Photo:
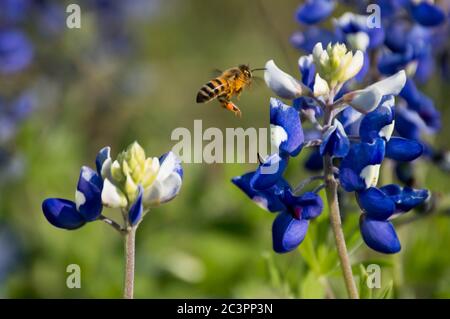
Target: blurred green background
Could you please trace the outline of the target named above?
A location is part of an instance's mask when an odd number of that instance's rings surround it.
[[[23,157],[23,170],[17,177],[3,180],[0,186],[0,260],[5,266],[0,271],[0,296],[7,298],[25,297],[30,298],[118,298],[122,295],[123,275],[123,240],[113,229],[100,222],[90,223],[77,231],[65,231],[51,226],[45,219],[40,208],[42,200],[50,196],[73,199],[80,166],[87,165],[93,167],[96,153],[102,146],[111,145],[113,156],[136,139],[150,156],[158,156],[172,148],[171,133],[177,127],[193,128],[194,119],[203,119],[203,127],[269,127],[268,101],[271,94],[262,82],[243,93],[239,103],[244,117],[237,118],[214,103],[199,105],[194,102],[197,91],[211,76],[214,69],[224,69],[244,62],[259,68],[272,57],[282,69],[297,75],[296,62],[301,53],[290,47],[288,37],[298,28],[293,15],[300,1],[240,1],[169,0],[153,2],[147,15],[134,10],[118,30],[99,25],[118,22],[114,16],[100,15],[81,1],[82,29],[63,29],[57,36],[42,36],[30,19],[25,26],[35,46],[35,59],[28,70],[12,77],[0,77],[0,93],[10,95],[26,86],[32,86],[37,92],[39,105],[27,121],[23,123],[11,148]],[[135,298],[233,297],[244,298],[272,297],[277,298],[346,297],[337,262],[326,214],[313,224],[299,251],[277,256],[271,249],[271,227],[273,216],[257,207],[229,181],[232,177],[253,169],[255,165],[237,164],[184,164],[184,183],[180,194],[175,200],[150,212],[138,229]],[[372,252],[361,241],[357,226],[358,212],[355,208],[345,212],[346,234],[357,276],[360,264],[377,263],[382,267],[382,288],[374,290],[374,296],[449,298],[450,294],[450,220],[445,207],[432,214],[398,228],[403,250],[397,256],[386,256]],[[449,85],[434,79],[425,89],[434,99],[442,112],[444,127],[435,144],[450,149],[449,131],[445,129],[448,120]],[[449,176],[422,162],[419,169],[423,185],[447,199]],[[66,288],[66,266],[77,263],[81,268],[81,289]],[[289,167],[288,178],[293,183],[308,175],[301,165],[308,153],[304,151]],[[115,36],[122,36],[125,44],[117,46]],[[59,2],[65,16],[63,1]],[[392,279],[394,288],[389,292]]]

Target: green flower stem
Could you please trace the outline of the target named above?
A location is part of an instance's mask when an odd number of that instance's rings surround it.
[[[129,227],[125,235],[125,270],[124,293],[124,299],[133,299],[134,283],[135,259],[135,241],[136,227]]]
[[[294,193],[299,193],[304,187],[313,182],[319,180],[323,180],[324,178],[324,176],[320,176],[322,175],[318,176],[312,176],[305,179],[300,183],[297,186],[294,190]]]
[[[120,233],[122,233],[122,235],[125,231],[125,229],[119,224],[113,220],[104,216],[105,215],[100,215],[99,217],[99,221],[100,220],[111,226]]]
[[[329,211],[330,220],[336,244],[336,246],[341,266],[346,287],[348,294],[351,299],[359,299],[358,292],[354,279],[348,252],[342,227],[339,204],[337,195],[338,183],[334,176],[334,167],[332,161],[331,156],[327,154],[323,157],[325,180],[325,187]],[[332,119],[330,109],[327,109],[325,116],[325,123],[331,123]]]

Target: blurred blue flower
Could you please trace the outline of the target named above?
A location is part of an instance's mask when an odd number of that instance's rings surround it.
[[[0,73],[7,74],[11,74],[23,70],[31,63],[34,53],[33,45],[28,39],[28,37],[21,31],[17,29],[2,29],[0,32]]]
[[[30,91],[25,91],[12,101],[5,100],[0,97],[0,143],[6,143],[12,139],[15,135],[18,127],[31,113],[36,107],[36,97],[34,93]]]
[[[315,26],[311,26],[304,31],[300,31],[294,32],[290,38],[290,42],[294,47],[307,53],[312,53],[314,46],[318,43],[322,43],[325,45],[329,43],[334,44],[341,41],[341,37],[335,33],[326,29],[317,27]]]
[[[23,257],[23,248],[17,235],[13,231],[9,225],[2,221],[0,228],[0,284],[4,287],[4,282],[8,277],[12,271],[17,270],[17,266],[19,268]]]
[[[445,12],[439,6],[432,3],[428,1],[415,1],[411,0],[409,4],[410,8],[411,15],[414,20],[420,24],[425,26],[430,27],[436,26],[442,24],[446,20],[447,16]]]
[[[0,28],[4,24],[8,25],[15,24],[22,21],[26,18],[28,11],[31,5],[31,0],[0,0]]]
[[[306,0],[304,4],[303,4],[297,9],[296,16],[298,22],[305,24],[314,24],[324,20],[333,12],[335,5],[334,0]]]

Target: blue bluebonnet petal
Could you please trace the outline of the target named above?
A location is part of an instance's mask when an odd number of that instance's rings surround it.
[[[301,242],[303,241],[307,231],[309,222],[306,220],[300,220],[293,218],[291,214],[287,212],[281,212],[275,219],[272,226],[273,248],[275,252],[280,253],[285,253],[291,251],[300,245]]]
[[[385,220],[389,218],[394,214],[395,210],[395,204],[393,200],[386,194],[381,190],[375,187],[371,187],[363,191],[358,192],[356,196],[359,205],[363,212],[365,212],[370,219],[381,220]]]
[[[5,29],[0,31],[0,73],[9,74],[21,71],[28,66],[31,62],[34,54],[34,50],[32,44],[23,32],[15,29]]]
[[[76,229],[84,225],[85,221],[81,214],[76,210],[76,204],[73,202],[65,199],[53,198],[49,198],[43,201],[42,208],[43,212],[47,220],[54,226],[60,228],[71,230]]]
[[[394,227],[391,222],[387,221],[380,221],[371,219],[363,213],[360,219],[360,229],[364,242],[371,248],[376,251],[387,254],[391,254],[399,252],[401,249],[401,245],[396,233]]]
[[[376,48],[384,43],[385,35],[385,31],[383,27],[378,27],[380,28],[370,28],[366,29],[366,31],[369,36],[370,41],[368,49],[372,49]]]
[[[423,120],[426,123],[430,130],[436,131],[440,129],[441,125],[441,117],[439,112],[436,108],[432,100],[424,94],[418,90],[416,86],[412,80],[408,79],[405,84],[399,96],[403,97],[408,104],[408,107],[412,110],[416,111]]]
[[[258,190],[265,190],[273,186],[281,179],[284,172],[287,166],[288,162],[287,158],[279,157],[281,156],[276,153],[269,156],[258,168],[255,172],[250,181],[250,185],[253,189]]]
[[[393,159],[397,161],[403,161],[405,162],[412,161],[422,155],[423,151],[423,145],[417,141],[403,138],[401,137],[394,137],[386,144],[386,152],[385,156],[389,158]]]
[[[301,23],[310,25],[311,24],[315,24],[325,19],[330,16],[333,11],[336,3],[332,0],[306,0],[306,2],[300,6],[297,10],[296,15],[297,20]]]
[[[109,159],[110,159],[110,147],[103,147],[98,153],[96,157],[96,168],[99,175],[102,176],[102,168],[104,163]]]
[[[28,90],[21,93],[17,98],[13,100],[11,107],[11,114],[13,118],[17,121],[23,120],[29,116],[32,111],[36,108],[37,104],[37,98],[35,93],[29,90]]]
[[[254,190],[250,185],[250,181],[254,174],[254,172],[250,172],[240,176],[236,177],[232,179],[232,182],[238,187],[251,199],[259,206],[271,212],[279,212],[287,209],[286,208],[285,204],[281,201],[280,197],[284,190],[289,188],[288,183],[284,179],[280,179],[275,185],[267,189],[268,190],[258,191]]]
[[[391,185],[386,185],[380,188],[380,190],[390,197],[395,203],[396,207],[396,213],[402,213],[407,212],[415,207],[424,203],[429,197],[429,191],[425,189],[415,189],[408,187],[403,188],[398,185],[394,184],[389,184]]]
[[[370,186],[365,179],[361,176],[361,172],[367,167],[380,164],[384,158],[385,150],[385,140],[379,138],[370,143],[356,143],[352,145],[348,154],[342,161],[340,166],[339,179],[342,186],[347,192],[360,191]]]
[[[273,144],[278,148],[281,154],[287,154],[291,156],[295,156],[299,154],[303,146],[304,139],[304,135],[298,111],[294,108],[286,105],[276,98],[270,98],[270,119],[272,139]]]
[[[313,192],[306,192],[299,196],[294,195],[291,190],[288,190],[283,193],[283,200],[289,210],[295,218],[300,219],[304,219],[309,220],[318,217],[321,213],[323,209],[323,202],[320,196]]]
[[[315,68],[312,55],[307,55],[309,56],[303,56],[299,58],[299,68],[301,75],[301,80],[304,85],[308,87],[312,90],[314,85],[316,71]]]
[[[316,43],[322,43],[324,47],[329,43],[335,44],[341,40],[338,35],[328,30],[312,26],[304,31],[300,31],[296,32],[291,36],[290,41],[294,47],[307,53],[311,53]]]
[[[362,82],[370,69],[370,57],[368,53],[366,52],[362,53],[364,54],[363,65],[361,69],[355,77],[354,79],[358,82]]]
[[[359,129],[359,134],[363,142],[370,142],[374,138],[378,138],[380,137],[386,140],[390,140],[394,127],[394,117],[395,117],[393,108],[395,101],[394,96],[390,95],[383,97],[378,107],[373,111],[365,115],[362,120]]]
[[[439,25],[443,23],[446,19],[446,15],[444,11],[436,5],[433,4],[426,1],[423,1],[417,4],[411,3],[411,14],[415,21],[424,26],[430,27]]]
[[[405,21],[401,21],[395,20],[390,23],[386,28],[385,40],[384,44],[392,51],[396,53],[402,53],[406,50],[408,43],[408,39],[405,35],[409,33],[410,29],[410,24]]]
[[[386,75],[390,75],[394,74],[399,71],[406,68],[407,65],[414,60],[415,56],[414,57],[414,52],[411,46],[407,46],[406,51],[399,53],[386,53],[381,56],[378,61],[378,69],[381,73]]]
[[[323,135],[323,139],[320,148],[320,155],[328,154],[334,157],[340,158],[345,157],[348,153],[350,149],[350,142],[342,125],[336,118],[331,126],[327,129]]]
[[[103,207],[102,202],[101,195],[103,186],[103,182],[100,176],[93,170],[88,167],[82,166],[78,182],[76,196],[76,205],[78,210],[83,217],[87,221],[92,221],[96,219],[100,216]]]
[[[129,223],[133,226],[135,225],[141,220],[143,212],[143,199],[142,201],[143,193],[143,188],[140,184],[138,187],[138,196],[137,196],[135,201],[130,208],[128,215]]]

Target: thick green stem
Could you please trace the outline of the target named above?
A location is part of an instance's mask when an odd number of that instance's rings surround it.
[[[338,191],[338,183],[334,176],[334,168],[331,156],[327,153],[323,158],[324,167],[325,185],[327,200],[329,208],[329,216],[336,244],[336,246],[346,287],[348,294],[351,299],[359,299],[358,292],[353,276],[350,260],[346,245],[344,234],[342,229],[342,225],[337,191]],[[332,122],[332,103],[329,104],[325,113],[324,124],[329,126]],[[332,98],[330,98],[330,102],[332,102]]]
[[[127,231],[125,235],[125,269],[124,292],[124,299],[133,299],[134,285],[135,256],[135,241],[136,227],[130,227]]]
[[[350,260],[348,253],[342,228],[338,199],[337,194],[338,184],[334,177],[332,162],[330,156],[326,155],[324,158],[325,180],[325,187],[329,209],[330,220],[334,236],[342,270],[347,291],[350,298],[355,299],[359,299],[357,288],[353,277]]]

